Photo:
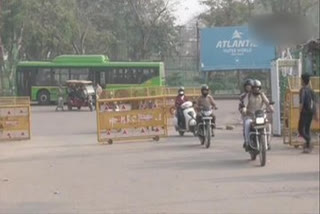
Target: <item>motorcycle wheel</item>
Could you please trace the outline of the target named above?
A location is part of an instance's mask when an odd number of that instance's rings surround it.
[[[210,128],[209,124],[207,124],[205,130],[205,148],[209,148],[211,143],[211,126]]]
[[[265,166],[266,162],[266,148],[265,135],[260,135],[259,144],[260,142],[259,149],[260,151],[259,152],[260,164],[262,167]]]
[[[199,138],[201,145],[204,145],[205,139],[203,136],[199,136]]]
[[[256,157],[258,155],[252,152],[250,152],[250,156],[252,161],[256,160]]]
[[[179,135],[182,136],[184,136],[184,132],[183,131],[179,131]]]
[[[267,136],[268,150],[272,150],[271,149],[272,133],[271,135],[272,131],[272,125],[270,124],[268,124],[268,129],[267,129],[269,133]]]

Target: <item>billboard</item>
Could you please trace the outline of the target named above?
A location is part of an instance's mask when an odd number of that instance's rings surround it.
[[[235,26],[233,27],[218,27],[201,29],[200,36],[201,42],[200,46],[201,62],[201,70],[204,71],[224,70],[247,69],[271,69],[271,61],[275,59],[275,47],[272,45],[258,42],[250,32],[247,26]]]

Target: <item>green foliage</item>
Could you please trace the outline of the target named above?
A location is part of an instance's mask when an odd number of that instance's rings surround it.
[[[209,27],[218,26],[226,26],[241,25],[247,23],[248,19],[250,16],[253,5],[250,0],[202,0],[202,4],[206,5],[210,9],[206,12],[200,15],[201,20]]]
[[[8,78],[12,89],[15,77],[15,66],[19,60],[42,60],[51,59],[58,55],[65,54],[101,54],[108,55],[111,60],[133,60],[137,61],[156,58],[159,60],[166,54],[174,49],[177,35],[177,31],[174,25],[174,18],[171,13],[168,6],[164,0],[51,0],[0,0],[0,50],[3,45],[5,61],[0,59],[0,67],[5,71],[5,75],[1,72],[1,76]]]
[[[184,84],[182,80],[184,79],[183,77],[183,73],[181,72],[174,72],[167,76],[166,82],[168,86],[172,87],[183,86]]]
[[[302,0],[304,1],[298,0],[256,0],[255,2],[258,6],[259,4],[263,6],[264,10],[271,10],[272,13],[277,14],[281,14],[288,13],[298,15],[306,15],[307,10],[311,8],[312,7],[319,7],[319,1],[317,0]]]

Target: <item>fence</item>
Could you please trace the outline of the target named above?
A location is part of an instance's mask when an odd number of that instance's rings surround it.
[[[178,87],[164,88],[166,87],[158,87],[140,88],[137,87],[133,88],[122,89],[110,90],[105,90],[101,96],[102,99],[110,99],[114,100],[117,98],[149,97],[152,96],[164,96],[165,102],[160,104],[158,101],[157,106],[160,106],[165,109],[166,113],[167,121],[167,125],[169,126],[173,125],[173,121],[175,114],[175,99],[177,95]],[[185,88],[185,94],[191,102],[192,101],[196,101],[196,100],[200,95],[200,89],[198,88]],[[120,106],[120,110],[122,109]],[[111,111],[111,109],[107,110]]]
[[[31,138],[31,132],[30,121],[31,117],[30,110],[30,101],[29,97],[1,97],[0,100],[0,141],[8,141],[23,140],[27,140]]]
[[[167,137],[167,122],[165,104],[166,101],[165,96],[147,96],[149,97],[127,98],[103,99],[97,100],[97,130],[98,140],[100,143],[107,142],[111,144],[115,141],[120,140],[124,140],[151,139],[158,140],[162,137]]]
[[[102,99],[122,98],[137,97],[161,96],[169,95],[172,96],[177,95],[178,87],[174,87],[170,88],[162,87],[156,86],[158,87],[130,87],[122,89],[108,89],[103,91],[100,97]],[[196,94],[200,95],[200,88],[194,88],[189,87],[185,88],[185,93],[187,96]]]
[[[298,77],[292,77],[288,79],[288,89],[286,93],[284,105],[283,128],[283,140],[284,144],[288,144],[297,147],[301,146],[304,142],[302,138],[299,138],[298,130],[298,126],[300,114],[299,107],[300,106],[299,99],[299,91],[301,87],[301,79]],[[319,144],[320,122],[313,120],[311,127],[312,134],[316,136],[316,138],[314,137],[312,138],[317,140],[314,142]],[[320,77],[311,78],[310,86],[314,91],[319,98],[320,89],[318,88],[320,87],[319,83]],[[318,102],[317,107],[318,118],[320,119],[319,104]]]

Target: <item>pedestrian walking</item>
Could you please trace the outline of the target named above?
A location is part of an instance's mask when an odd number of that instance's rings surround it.
[[[56,111],[59,111],[60,108],[63,112],[64,110],[64,96],[65,92],[62,86],[63,85],[60,85],[58,91],[58,103],[56,109]]]
[[[316,101],[316,97],[314,92],[311,88],[309,82],[310,82],[310,78],[309,74],[306,73],[301,76],[302,84],[302,88],[301,88],[299,93],[300,103],[300,116],[299,120],[298,129],[300,136],[304,138],[305,142],[303,149],[303,153],[310,153],[312,150],[310,129],[313,118],[317,120],[318,120],[317,115]]]

